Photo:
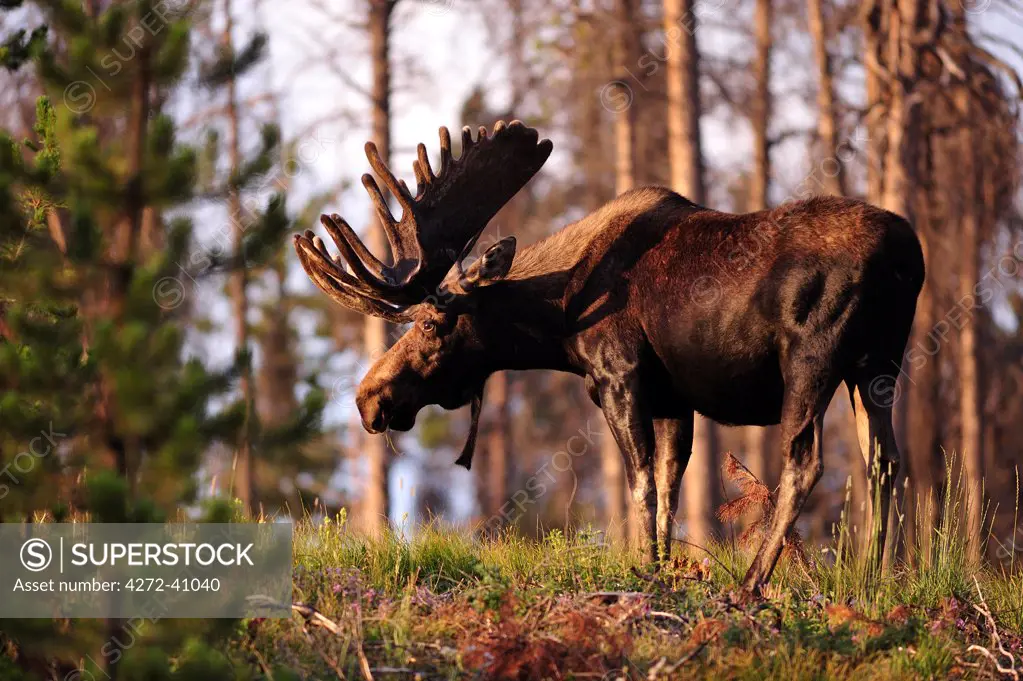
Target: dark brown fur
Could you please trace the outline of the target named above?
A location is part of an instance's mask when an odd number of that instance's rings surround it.
[[[366,428],[410,429],[420,408],[432,402],[452,409],[480,396],[487,375],[505,369],[554,369],[582,375],[595,402],[601,406],[625,458],[628,478],[651,548],[667,549],[680,479],[691,452],[693,415],[696,411],[722,423],[744,425],[781,424],[784,466],[775,519],[744,583],[756,590],[771,573],[784,539],[823,467],[820,437],[824,410],[840,382],[847,384],[861,423],[861,443],[869,464],[878,456],[888,475],[882,483],[883,516],[899,462],[891,426],[891,396],[924,274],[922,252],[910,225],[900,217],[856,200],[821,197],[758,213],[733,215],[702,208],[665,188],[644,188],[624,194],[593,214],[515,255],[514,240],[502,241],[484,256],[497,276],[481,276],[470,267],[469,288],[463,273],[446,278],[437,304],[420,304],[409,312],[415,324],[369,372],[356,397]]]

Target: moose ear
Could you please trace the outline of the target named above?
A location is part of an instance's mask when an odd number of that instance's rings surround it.
[[[516,240],[514,236],[510,236],[501,240],[487,249],[479,260],[469,268],[462,283],[464,288],[469,288],[477,286],[484,286],[494,281],[504,278],[510,270],[516,251]]]

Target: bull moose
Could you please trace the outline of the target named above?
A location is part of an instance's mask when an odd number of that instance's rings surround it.
[[[822,436],[824,412],[840,383],[846,383],[856,416],[859,443],[866,463],[886,470],[880,480],[881,518],[887,518],[900,459],[892,427],[891,398],[925,275],[920,242],[906,219],[858,200],[818,197],[751,214],[728,214],[697,205],[664,187],[629,190],[588,216],[517,252],[515,237],[502,238],[468,266],[463,263],[491,218],[538,172],[553,150],[550,140],[539,141],[537,131],[516,121],[496,124],[492,131],[463,129],[461,157],[454,159],[448,129],[440,128],[440,169],[435,175],[423,143],[413,164],[417,187],[415,195],[389,171],[372,143],[365,145],[369,164],[402,209],[400,221],[394,218],[376,181],[369,173],[362,178],[383,225],[394,258],[391,266],[376,258],[338,214],[320,218],[340,253],[334,257],[311,231],[294,237],[298,255],[309,277],[336,302],[353,310],[411,326],[372,367],[358,388],[356,401],[366,431],[410,430],[420,409],[431,403],[451,410],[471,403],[471,430],[458,464],[470,466],[486,379],[497,370],[551,369],[583,376],[590,396],[602,410],[623,456],[637,517],[646,538],[644,555],[652,561],[669,549],[681,479],[691,454],[695,412],[725,425],[780,425],[784,464],[773,520],[742,585],[754,593],[768,580],[798,513],[823,471]],[[887,522],[877,529],[883,547]]]

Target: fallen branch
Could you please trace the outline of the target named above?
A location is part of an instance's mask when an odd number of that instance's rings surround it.
[[[337,623],[327,617],[311,606],[299,603],[294,603],[291,607],[292,611],[301,615],[307,622],[325,629],[336,636],[342,636],[342,629]]]
[[[300,603],[294,603],[290,606],[292,611],[302,616],[306,623],[322,628],[340,638],[344,638],[350,645],[350,638],[344,636],[344,632],[341,626],[311,606]],[[373,681],[372,671],[362,646],[360,638],[356,643],[355,649],[359,662],[360,671],[366,681]],[[283,608],[287,606],[264,596],[252,596],[247,599],[252,605],[273,606]],[[340,670],[328,660],[324,659],[341,679],[345,678]]]
[[[657,619],[665,619],[677,622],[684,625],[688,625],[690,621],[686,618],[672,613],[661,611],[650,611],[646,616]]]
[[[662,676],[670,678],[672,674],[685,664],[698,656],[709,643],[705,641],[696,646],[693,650],[688,653],[671,665],[667,664],[667,659],[663,656],[649,671],[647,677],[648,681],[655,681],[658,677]]]
[[[974,580],[980,603],[973,605],[974,609],[984,617],[990,629],[992,650],[976,644],[971,645],[967,648],[967,652],[973,652],[981,654],[993,663],[999,674],[1010,677],[1019,681],[1020,673],[1015,667],[1015,659],[1012,653],[1006,650],[999,635],[995,621],[985,600],[976,576]],[[999,656],[1008,660],[1009,667],[1004,667],[999,660]]]
[[[610,604],[625,599],[638,599],[649,598],[649,594],[644,592],[624,591],[602,591],[598,592],[589,592],[580,595],[585,599],[598,599],[606,604]]]

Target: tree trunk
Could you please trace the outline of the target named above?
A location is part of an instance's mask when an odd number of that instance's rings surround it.
[[[818,107],[818,136],[822,154],[820,170],[823,176],[823,184],[826,192],[835,196],[845,196],[844,165],[838,151],[838,126],[834,101],[834,88],[828,44],[829,37],[825,22],[822,5],[825,0],[808,0],[808,12],[809,26],[814,42],[818,81],[817,101]]]
[[[756,0],[754,26],[756,45],[756,53],[753,67],[755,87],[750,120],[753,133],[754,163],[747,209],[752,212],[768,209],[768,196],[771,176],[769,126],[772,113],[770,83],[770,73],[772,38],[772,0]],[[767,482],[768,475],[768,428],[754,426],[745,428],[746,465],[759,480]]]
[[[486,493],[486,502],[485,511],[488,518],[498,517],[507,497],[506,490],[508,475],[508,456],[510,433],[508,401],[509,389],[508,373],[499,371],[488,380],[487,401],[490,405],[492,417],[487,442],[487,456],[484,469],[486,473],[485,489]]]
[[[876,39],[877,60],[883,60],[893,75],[886,83],[888,98],[884,121],[886,133],[883,184],[880,190],[882,207],[914,221],[928,263],[929,214],[926,201],[911,202],[912,198],[921,187],[919,153],[924,142],[917,122],[919,105],[913,106],[911,95],[919,78],[919,51],[914,41],[923,16],[920,0],[902,0],[896,5],[875,6],[868,18],[868,35]],[[904,462],[907,473],[913,484],[912,512],[906,525],[911,530],[906,534],[921,532],[915,540],[927,556],[939,500],[934,495],[934,460],[937,447],[937,390],[939,377],[936,342],[928,336],[936,321],[932,266],[918,300],[916,317],[908,351],[913,354],[905,369],[910,373],[902,378],[903,385],[908,384],[908,398],[896,405],[906,420],[909,439],[909,455]]]
[[[818,113],[817,123],[819,164],[815,170],[821,172],[823,191],[834,196],[846,195],[844,162],[839,147],[839,126],[835,104],[834,84],[829,46],[830,35],[824,13],[824,0],[808,0],[808,23],[813,40],[818,83],[817,97]],[[867,162],[868,166],[868,201],[881,203],[879,146],[874,143],[880,139],[878,127],[874,121],[881,104],[881,94],[876,68],[876,37],[868,30],[865,40],[867,53],[864,57],[865,62],[871,62],[866,74],[867,82],[868,114],[867,120],[868,140]],[[851,487],[848,523],[860,527],[859,538],[868,537],[864,515],[868,502],[868,486],[864,459],[857,439],[854,413],[851,408],[844,411],[847,416],[848,450],[847,464]]]
[[[142,50],[138,56],[138,71],[134,78],[131,112],[128,119],[128,147],[129,177],[124,218],[117,223],[111,244],[114,254],[112,260],[120,266],[107,271],[106,289],[101,296],[100,315],[121,327],[131,281],[136,266],[137,246],[142,229],[147,200],[144,175],[149,121],[152,110],[150,98],[151,78],[149,50]],[[114,459],[118,473],[127,483],[129,500],[134,500],[136,489],[136,475],[142,448],[134,438],[124,439],[117,435],[114,426],[118,397],[115,392],[115,381],[104,372],[99,379],[100,399],[97,407],[104,432],[104,445]],[[107,678],[115,681],[120,675],[120,667],[114,663],[109,655],[103,654],[101,666]],[[115,617],[105,618],[104,625],[108,637],[120,635],[124,629],[124,619]]]
[[[897,71],[890,83],[886,130],[887,143],[882,201],[884,208],[903,216],[910,217],[910,170],[914,168],[907,163],[907,147],[913,142],[907,139],[908,120],[906,83],[901,79],[908,78],[915,80],[915,65],[911,56],[902,55],[902,17],[899,10],[903,4],[910,4],[916,0],[905,0],[888,13],[887,51],[888,61]],[[910,73],[903,70],[908,64]]]
[[[980,380],[976,315],[971,311],[963,315],[962,327],[959,331],[959,375],[961,444],[960,451],[966,485],[964,504],[968,556],[974,563],[979,563],[983,550],[983,493],[984,471],[983,444],[980,397]],[[971,199],[967,204],[960,228],[961,240],[959,286],[960,300],[972,299],[974,288],[979,278],[978,255],[978,226]],[[968,157],[972,157],[972,147],[964,148],[963,177],[974,180],[972,169],[968,170]],[[972,144],[972,135],[968,129],[962,135],[966,144]]]
[[[632,189],[635,184],[635,101],[633,100],[623,110],[615,112],[615,176],[616,180],[615,189],[618,195]],[[628,87],[629,69],[633,62],[635,53],[633,5],[632,0],[616,0],[616,80],[623,87]]]
[[[369,20],[368,24],[372,70],[371,113],[372,125],[371,137],[384,163],[389,165],[391,160],[390,115],[390,78],[389,55],[390,22],[395,2],[391,0],[369,0]],[[362,519],[365,532],[377,534],[387,527],[389,516],[389,471],[392,452],[385,435],[367,435],[364,441],[364,454],[367,464],[367,478],[362,506]],[[388,348],[391,330],[385,320],[367,315],[364,324],[365,353],[371,363]],[[370,251],[381,255],[384,262],[390,261],[389,247],[382,225],[368,229],[366,244]]]
[[[931,333],[938,320],[933,282],[927,280],[918,298],[914,325],[910,340],[910,361],[903,364],[908,376],[903,377],[907,395],[898,405],[905,415],[908,452],[904,459],[909,481],[907,492],[907,543],[909,547],[918,546],[926,563],[929,555],[932,535],[938,521],[940,468],[937,464],[943,458],[939,448],[937,404],[939,400],[939,341]],[[931,263],[927,240],[923,240],[925,262]]]
[[[867,109],[865,124],[868,136],[866,160],[867,180],[867,200],[876,205],[882,205],[884,198],[884,162],[885,152],[883,119],[887,108],[885,85],[881,75],[884,62],[882,47],[884,11],[880,0],[868,0],[864,20],[864,56]]]
[[[964,84],[955,95],[959,117],[959,173],[965,185],[959,200],[959,270],[958,281],[959,305],[965,305],[965,301],[973,301],[971,308],[961,312],[958,352],[959,402],[961,441],[959,452],[965,481],[964,508],[968,559],[976,565],[980,564],[984,548],[983,520],[984,458],[982,414],[978,340],[978,315],[975,309],[974,289],[980,278],[979,249],[983,199],[976,156],[977,141],[974,129],[974,117],[977,113],[971,105],[971,91]],[[955,20],[966,35],[965,14],[959,11]]]
[[[754,211],[765,210],[768,206],[768,191],[770,179],[770,145],[768,130],[771,114],[770,67],[772,40],[771,32],[772,18],[772,0],[756,0],[754,26],[756,45],[756,55],[754,65],[755,92],[752,104],[751,119],[754,148],[754,165],[752,179],[749,210]]]
[[[609,428],[605,421],[601,437],[602,476],[604,488],[608,537],[613,542],[621,542],[626,535],[627,528],[632,530],[632,542],[635,546],[642,538],[637,535],[643,529],[629,519],[626,501],[626,486],[623,456]],[[614,111],[615,161],[615,193],[619,195],[633,188],[635,184],[635,101],[630,99],[625,109]],[[624,88],[629,79],[628,71],[635,57],[634,21],[632,0],[616,0],[615,47],[615,78]]]
[[[230,275],[230,288],[235,329],[236,350],[240,352],[248,349],[250,332],[248,321],[247,271],[243,265],[244,251],[244,226],[242,220],[242,204],[239,190],[231,187],[228,198],[229,221],[232,227],[235,261],[234,268]],[[242,371],[239,381],[240,390],[245,406],[245,417],[235,455],[232,491],[247,515],[253,514],[251,445],[250,441],[251,413],[254,403],[254,387],[250,362]],[[236,79],[233,74],[226,81],[227,93],[228,150],[231,176],[238,172],[241,164],[239,131],[240,125]],[[224,0],[225,24],[222,38],[224,47],[234,59],[232,0]]]
[[[666,31],[674,35],[673,27],[683,26],[679,36],[679,43],[667,50],[668,135],[669,155],[672,188],[696,203],[702,204],[705,200],[702,152],[700,132],[701,101],[699,87],[699,54],[697,45],[694,6],[693,0],[665,0],[664,17]]]
[[[666,34],[679,34],[679,44],[667,50],[668,133],[672,188],[698,204],[705,202],[700,120],[702,111],[699,84],[699,57],[693,0],[664,0],[664,17]],[[683,479],[686,521],[690,541],[703,545],[716,531],[715,511],[720,490],[720,473],[716,459],[716,436],[714,423],[698,415],[695,419],[693,453]]]

